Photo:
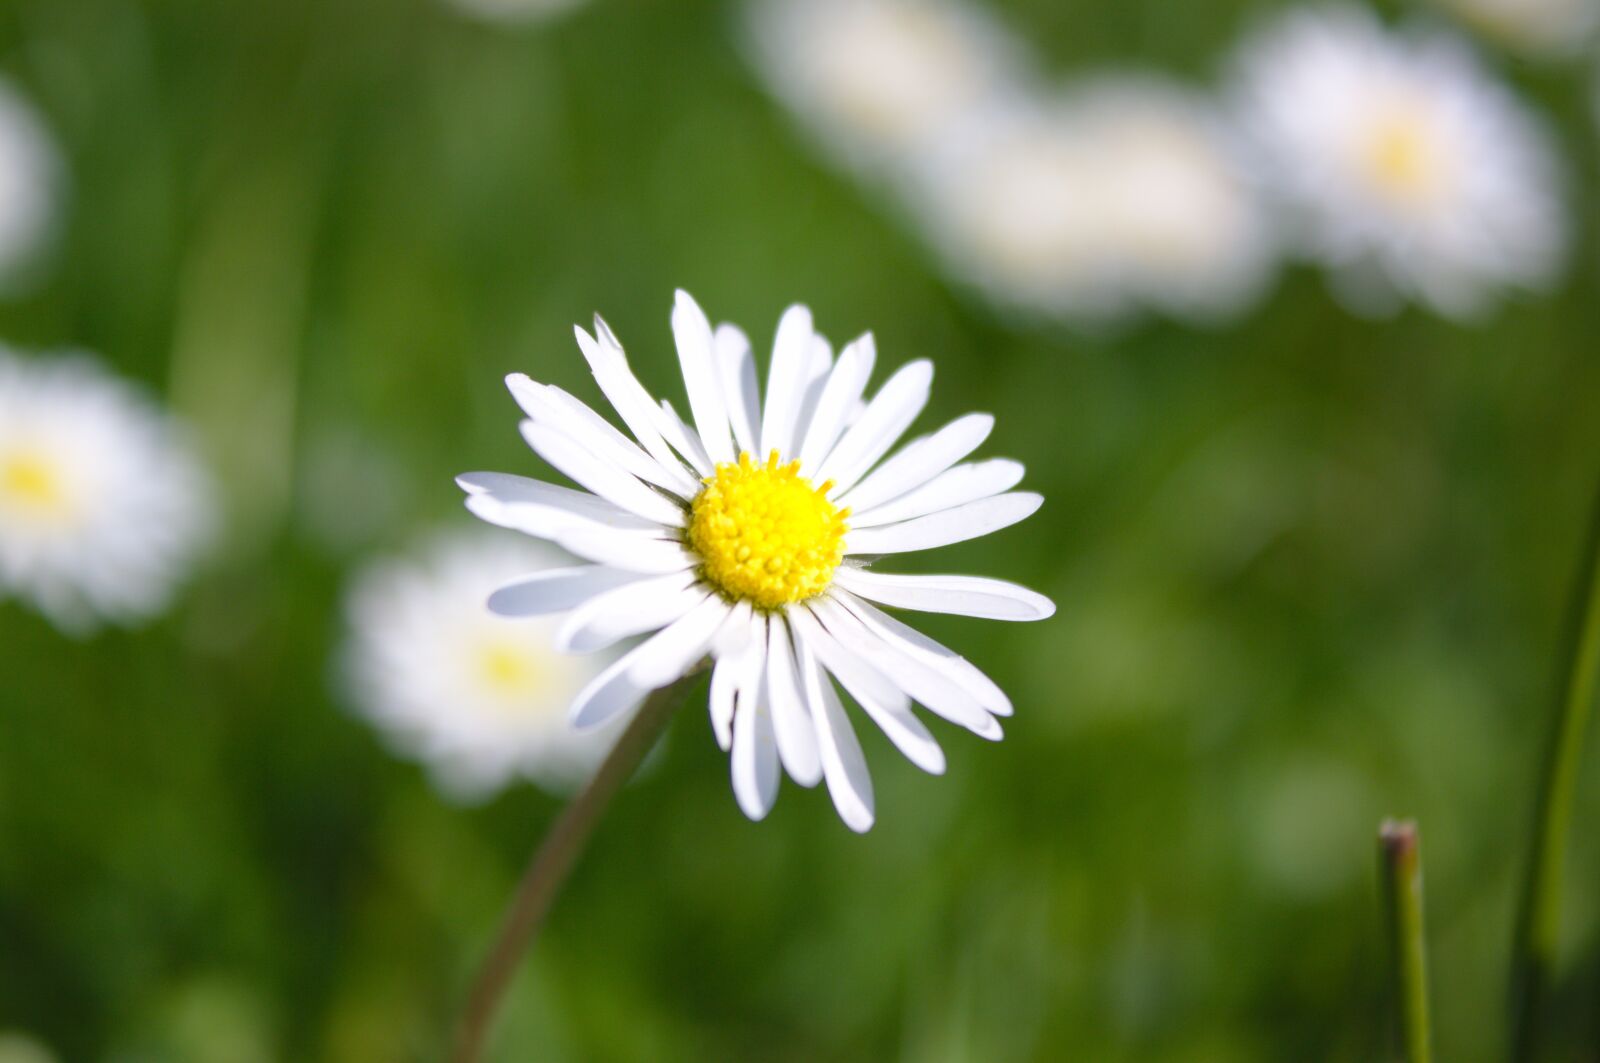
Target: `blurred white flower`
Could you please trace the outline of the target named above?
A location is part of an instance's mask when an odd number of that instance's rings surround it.
[[[930,144],[943,130],[1009,87],[1018,76],[1017,47],[981,9],[948,0],[751,0],[747,24],[754,69],[829,150],[853,165],[871,167],[904,163]]]
[[[485,601],[501,585],[570,563],[570,557],[543,545],[474,528],[442,535],[411,556],[374,562],[357,575],[345,600],[349,632],[342,663],[353,704],[381,730],[399,753],[425,762],[442,791],[457,801],[483,800],[521,775],[556,793],[580,786],[608,751],[618,729],[579,733],[568,724],[567,707],[606,661],[560,654],[553,647],[557,622],[551,618],[511,619],[490,612]]]
[[[1119,73],[1083,83],[1073,90],[1083,138],[1092,151],[1102,188],[1105,269],[1121,276],[1127,300],[1190,319],[1232,316],[1259,295],[1275,263],[1274,242],[1256,189],[1247,177],[1236,140],[1209,99],[1156,77]]]
[[[445,0],[451,6],[472,17],[487,21],[505,23],[534,22],[555,17],[582,5],[587,0]]]
[[[470,510],[486,521],[557,543],[592,563],[510,582],[491,598],[491,607],[513,617],[570,611],[555,636],[561,650],[596,651],[635,635],[651,634],[596,677],[572,704],[572,720],[587,728],[627,714],[711,655],[709,710],[718,745],[729,752],[734,795],[750,819],[764,818],[776,799],[782,770],[803,787],[826,781],[838,813],[851,830],[868,830],[875,817],[871,777],[835,680],[910,761],[935,775],[945,769],[943,749],[912,709],[913,703],[992,741],[1012,704],[998,686],[958,655],[883,612],[882,607],[1011,621],[1042,620],[1055,612],[1049,599],[1012,583],[980,577],[888,574],[869,568],[877,557],[926,550],[983,536],[1028,518],[1043,501],[1037,494],[1013,491],[1023,466],[1003,459],[963,462],[988,436],[994,418],[972,413],[890,452],[929,400],[933,366],[924,360],[902,366],[862,405],[877,353],[870,333],[834,354],[804,306],[791,306],[779,321],[763,403],[750,342],[736,326],[712,324],[691,297],[679,291],[671,319],[694,425],[646,393],[605,322],[575,333],[598,384],[633,435],[631,439],[576,397],[516,373],[506,382],[526,416],[520,428],[533,450],[584,490],[497,472],[459,476]]]
[[[42,121],[32,107],[6,81],[0,80],[0,278],[14,270],[40,243],[53,224],[62,167],[57,151]]]
[[[1579,51],[1593,43],[1595,31],[1600,24],[1600,0],[1434,0],[1440,5],[1452,11],[1482,34],[1512,49],[1534,55],[1561,55]]]
[[[1330,7],[1291,12],[1255,35],[1239,53],[1237,89],[1242,113],[1267,181],[1281,198],[1303,252],[1331,268],[1338,292],[1358,309],[1381,312],[1412,296],[1451,316],[1466,316],[1483,308],[1498,287],[1537,287],[1551,282],[1562,260],[1564,221],[1552,149],[1542,128],[1507,90],[1490,79],[1463,43],[1439,32],[1392,33],[1361,8]]]
[[[1001,303],[1035,314],[1080,321],[1113,318],[1138,309],[1157,309],[1190,318],[1215,318],[1235,312],[1260,291],[1274,260],[1268,228],[1232,140],[1206,100],[1154,78],[1120,75],[1083,83],[1048,104],[1019,99],[1003,100],[949,133],[939,151],[930,152],[911,193],[924,229],[951,269]]]
[[[1065,107],[1036,105],[1019,99],[1003,101],[953,130],[910,185],[911,202],[927,236],[951,270],[1005,306],[1066,318],[1104,318],[1119,306],[1119,280],[1107,266],[1107,188],[1075,114]]]
[[[0,597],[10,593],[32,604],[64,630],[81,633],[100,621],[133,622],[160,611],[206,541],[215,518],[209,483],[181,432],[141,389],[114,377],[95,360],[80,354],[24,359],[0,348]]]

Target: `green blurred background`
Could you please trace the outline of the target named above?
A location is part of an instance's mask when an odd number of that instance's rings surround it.
[[[497,1060],[1192,1061],[1375,1060],[1389,1021],[1372,852],[1381,815],[1415,814],[1423,826],[1441,1059],[1497,1059],[1514,900],[1566,606],[1600,458],[1593,134],[1586,68],[1494,62],[1555,125],[1570,166],[1576,251],[1562,288],[1461,328],[1414,310],[1380,324],[1347,317],[1310,272],[1291,270],[1241,323],[1204,333],[1153,322],[1101,335],[1017,327],[946,283],[881,203],[821,162],[744,66],[730,4],[599,0],[548,26],[484,26],[427,0],[6,0],[0,7],[0,67],[45,113],[66,153],[73,183],[60,247],[34,291],[0,303],[0,338],[23,348],[87,347],[160,390],[199,430],[234,522],[225,548],[163,621],[73,642],[15,604],[0,605],[0,1029],[21,1030],[73,1061],[437,1060],[455,1006],[527,855],[559,804],[527,786],[474,810],[450,806],[342,706],[329,681],[346,569],[464,515],[451,475],[475,467],[537,473],[500,378],[515,369],[594,397],[569,326],[604,311],[650,386],[678,397],[666,317],[677,285],[766,344],[783,305],[803,299],[835,341],[874,329],[885,366],[931,355],[939,371],[926,425],[978,408],[1000,415],[988,452],[1022,459],[1047,508],[1021,528],[916,563],[1018,578],[1058,600],[1056,619],[1024,628],[936,617],[925,624],[1010,688],[1019,712],[996,747],[934,723],[951,759],[945,779],[927,778],[862,726],[878,792],[878,827],[856,838],[819,793],[788,786],[767,823],[743,819],[702,710],[683,713],[655,770],[622,795],[514,990]],[[1134,62],[1205,80],[1263,2],[996,3],[1059,73]],[[1592,1047],[1600,980],[1600,854],[1587,823],[1600,806],[1592,770],[1581,793],[1565,928],[1564,1036]]]

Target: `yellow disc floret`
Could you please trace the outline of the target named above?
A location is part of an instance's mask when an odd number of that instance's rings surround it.
[[[777,451],[772,451],[765,464],[756,464],[748,453],[741,453],[737,463],[720,463],[692,504],[685,542],[701,559],[700,575],[729,601],[747,600],[757,609],[770,610],[815,596],[828,587],[842,559],[849,509],[836,507],[827,497],[832,481],[815,486],[799,474],[799,461],[780,465]]]
[[[0,502],[9,502],[23,509],[43,514],[56,513],[65,508],[66,498],[64,486],[54,465],[42,456],[27,452],[0,456]]]
[[[1371,132],[1366,152],[1370,176],[1380,193],[1394,200],[1414,204],[1423,202],[1438,190],[1444,175],[1437,147],[1423,116],[1401,109],[1378,123]]]

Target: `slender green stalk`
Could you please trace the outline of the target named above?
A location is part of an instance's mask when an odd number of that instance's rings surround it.
[[[1401,1034],[1404,1063],[1431,1063],[1431,1044],[1423,905],[1423,888],[1418,834],[1414,821],[1385,820],[1379,831],[1379,860]]]
[[[1539,1051],[1556,956],[1563,877],[1576,787],[1582,761],[1585,734],[1593,711],[1600,672],[1600,503],[1597,499],[1574,599],[1564,677],[1557,712],[1544,757],[1533,832],[1512,957],[1511,980],[1511,1059],[1516,1063],[1532,1063]]]
[[[591,833],[613,797],[645,758],[697,676],[698,668],[674,684],[655,692],[646,700],[587,785],[565,808],[533,855],[509,907],[493,947],[478,974],[464,1007],[451,1057],[452,1063],[475,1063],[481,1058],[495,1015],[517,969],[561,887],[585,847]]]

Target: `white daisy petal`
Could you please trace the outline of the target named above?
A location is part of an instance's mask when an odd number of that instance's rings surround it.
[[[792,449],[794,426],[804,399],[813,330],[811,313],[804,305],[788,307],[780,321],[775,338],[761,425],[761,453],[753,456],[759,458],[775,449],[785,454]]]
[[[753,821],[759,821],[767,815],[775,801],[779,785],[778,754],[774,741],[772,721],[764,705],[753,703],[735,716],[731,771],[733,790],[741,811]]]
[[[658,522],[640,517],[590,493],[518,475],[488,472],[474,472],[457,476],[456,483],[471,496],[482,496],[502,504],[517,505],[526,504],[563,511],[590,521],[625,530],[653,530],[662,527]]]
[[[704,587],[697,586],[692,573],[685,571],[626,584],[592,597],[575,608],[563,621],[555,633],[554,644],[557,650],[567,653],[587,653],[607,647],[624,638],[662,628],[700,603],[709,594]]]
[[[824,597],[816,600],[813,605],[816,614],[834,637],[877,670],[900,686],[910,697],[936,714],[985,738],[997,741],[1003,736],[1000,725],[989,712],[964,690],[947,682],[942,675],[918,657],[906,653],[874,633],[850,613]]]
[[[579,442],[584,443],[597,455],[611,457],[637,477],[672,493],[685,503],[698,493],[699,483],[677,461],[666,466],[646,453],[594,411],[558,387],[550,386],[545,390],[558,407],[564,408],[589,429],[583,434],[575,423],[567,429]]]
[[[931,361],[919,360],[904,365],[889,379],[868,404],[860,419],[851,426],[837,445],[819,465],[815,478],[819,481],[834,481],[833,497],[842,496],[894,444],[920,413],[929,398],[933,369]]]
[[[853,488],[839,496],[840,505],[850,506],[854,513],[867,513],[873,508],[924,485],[975,450],[988,437],[995,421],[991,415],[978,413],[964,416],[928,436],[915,440],[885,462]]]
[[[749,644],[756,639],[760,628],[759,637],[764,640],[764,618],[755,612],[749,601],[741,600],[733,603],[728,618],[717,631],[710,648],[714,656],[743,653]]]
[[[850,415],[860,401],[875,361],[875,341],[869,332],[846,346],[833,366],[809,423],[798,452],[802,475],[808,475],[835,445],[845,428]]]
[[[531,448],[554,467],[595,494],[639,516],[667,527],[679,527],[683,522],[682,508],[618,467],[590,453],[571,437],[558,429],[525,420],[521,425],[522,434]]]
[[[732,740],[732,723],[735,712],[735,696],[738,672],[745,660],[742,653],[717,657],[713,666],[708,695],[708,708],[713,731],[720,749],[724,752],[730,751]]]
[[[596,727],[637,708],[652,689],[635,682],[628,675],[633,656],[650,643],[646,642],[618,660],[595,677],[574,699],[569,711],[569,720],[574,728],[585,730]]]
[[[803,692],[816,728],[820,759],[831,797],[841,818],[850,829],[862,833],[871,828],[875,815],[875,801],[871,779],[857,738],[833,687],[806,644],[802,642],[796,647]]]
[[[815,725],[808,712],[800,685],[788,624],[774,621],[767,624],[767,699],[773,719],[779,753],[789,775],[802,786],[813,787],[821,780],[822,772],[816,740]]]
[[[508,388],[530,418],[562,431],[584,446],[595,456],[614,461],[634,476],[672,492],[686,501],[698,491],[698,485],[676,462],[671,466],[664,466],[580,400],[560,388],[535,382],[524,374],[516,373],[506,377]]]
[[[1011,492],[898,523],[849,532],[846,543],[848,555],[877,555],[927,550],[983,536],[1021,521],[1037,510],[1042,503],[1042,496],[1029,492]]]
[[[753,455],[759,453],[760,404],[758,383],[754,357],[749,339],[741,330],[729,323],[717,326],[714,342],[730,424],[738,448]]]
[[[601,564],[634,572],[663,574],[691,568],[698,562],[678,541],[661,537],[666,533],[660,528],[620,529],[577,515],[568,510],[543,505],[520,503],[507,504],[487,494],[473,494],[466,499],[467,509],[484,521],[552,542],[578,557]]]
[[[840,680],[854,698],[869,700],[881,706],[909,706],[910,697],[894,680],[875,668],[860,655],[836,638],[818,619],[817,606],[822,604],[818,601],[792,607],[786,611],[797,642],[805,641],[825,668]]]
[[[688,672],[710,641],[716,627],[726,615],[726,605],[711,597],[628,652],[592,680],[575,698],[570,710],[571,723],[578,728],[593,727],[636,708],[650,692],[672,683]],[[720,612],[713,606],[723,606]]]
[[[947,470],[921,486],[888,502],[863,512],[853,511],[848,521],[852,528],[865,528],[891,524],[942,511],[1008,491],[1022,480],[1025,468],[1019,463],[1006,459],[991,459],[985,461],[963,464]]]
[[[767,618],[754,612],[736,618],[731,616],[713,641],[712,653],[716,663],[713,675],[710,702],[711,722],[720,747],[725,753],[731,746],[732,724],[738,705],[762,700],[767,634]],[[734,625],[746,626],[748,637],[737,643],[721,637]]]
[[[512,507],[497,515],[476,504],[482,499],[469,499],[468,508],[481,518],[500,526],[522,531],[544,539],[579,557],[597,564],[625,570],[642,575],[662,575],[688,570],[695,564],[695,558],[677,542],[629,532],[619,532],[596,525],[567,521],[547,533],[535,530],[541,522],[523,520],[539,512],[535,507]]]
[[[688,293],[680,289],[677,293],[671,321],[692,415],[702,444],[714,462],[729,462],[736,459],[716,356],[711,325],[704,312]]]
[[[729,617],[730,607],[719,596],[711,595],[631,652],[627,674],[631,682],[649,689],[665,686],[683,675],[706,653],[718,628]]]
[[[752,632],[754,636],[741,652],[738,667],[733,676],[735,689],[734,716],[746,709],[754,710],[756,706],[766,701],[767,631],[768,621],[763,617],[753,623]]]
[[[1012,703],[998,684],[966,659],[925,634],[905,624],[840,586],[830,588],[829,596],[892,646],[920,660],[945,676],[949,681],[967,692],[985,709],[998,716],[1013,715]]]
[[[833,353],[831,343],[822,335],[813,335],[810,356],[803,387],[803,398],[791,432],[792,447],[785,454],[796,452],[808,432],[833,366]]]
[[[698,560],[677,541],[648,537],[635,533],[618,532],[600,527],[569,524],[550,537],[550,541],[576,556],[604,565],[640,573],[663,575],[692,568]]]
[[[662,399],[659,404],[659,424],[664,435],[678,453],[702,476],[710,476],[714,471],[714,464],[698,436],[678,415],[669,400]]]
[[[803,606],[790,609],[789,615],[799,637],[806,642],[823,667],[834,676],[898,749],[914,764],[931,774],[943,774],[946,767],[945,757],[936,740],[911,710],[908,697],[869,664],[836,639]]]
[[[497,588],[488,598],[488,608],[494,613],[508,617],[521,617],[564,612],[595,596],[641,578],[640,574],[601,565],[584,565],[539,571]]]
[[[1054,616],[1055,606],[1047,597],[1015,584],[994,579],[953,575],[921,575],[880,573],[858,568],[842,567],[835,578],[839,585],[865,598],[891,607],[1004,621],[1035,621]]]
[[[659,416],[651,396],[633,374],[620,344],[605,322],[596,315],[595,322],[596,335],[592,337],[580,327],[573,327],[579,346],[599,387],[640,445],[665,468],[681,470],[683,465],[673,454],[663,438],[658,426]]]

